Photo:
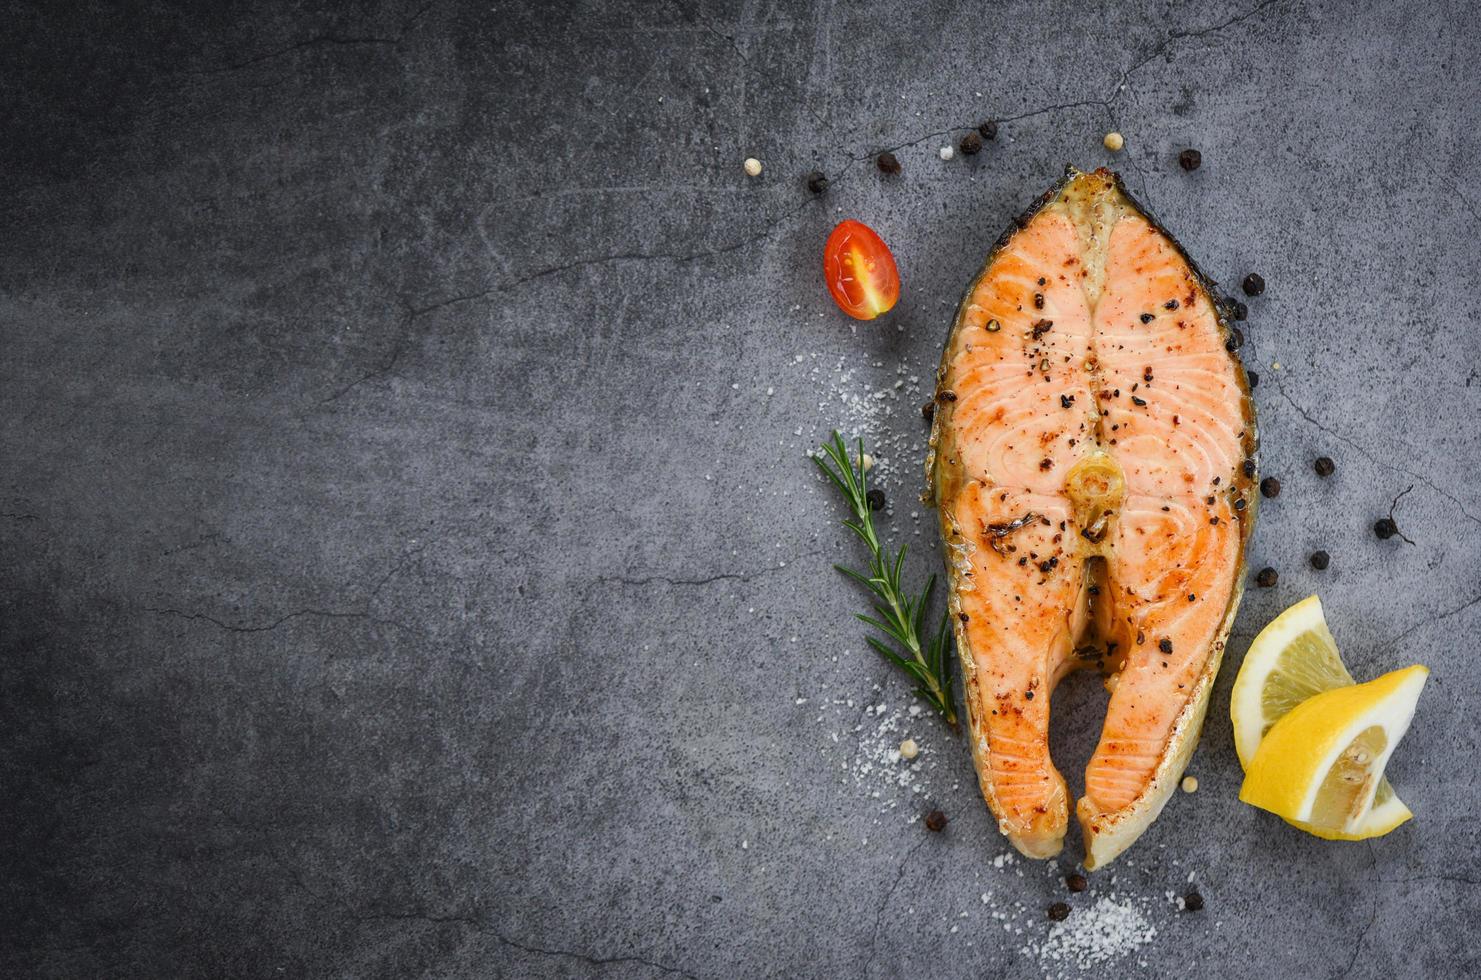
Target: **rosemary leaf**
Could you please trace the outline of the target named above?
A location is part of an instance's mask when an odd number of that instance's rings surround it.
[[[933,633],[925,620],[937,577],[932,574],[919,594],[907,593],[900,587],[907,547],[903,545],[893,553],[879,542],[867,497],[868,485],[862,462],[864,455],[862,439],[857,442],[857,453],[852,457],[840,434],[835,430],[818,455],[810,458],[844,496],[852,515],[842,523],[859,537],[869,551],[868,574],[839,565],[833,567],[869,589],[876,601],[872,604],[874,615],[856,614],[857,618],[893,641],[894,647],[873,634],[865,637],[871,648],[904,670],[918,686],[914,692],[930,704],[954,730],[957,726],[949,656],[951,640],[948,613],[943,612],[938,628]]]

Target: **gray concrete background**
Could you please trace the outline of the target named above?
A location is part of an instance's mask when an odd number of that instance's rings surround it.
[[[878,444],[892,538],[912,544],[917,579],[940,561],[927,515],[914,504],[924,432],[917,409],[957,297],[1000,230],[1068,164],[1116,166],[1212,276],[1231,284],[1255,269],[1270,285],[1250,306],[1248,363],[1258,371],[1264,466],[1286,489],[1264,507],[1250,562],[1280,569],[1279,585],[1249,592],[1193,768],[1203,788],[1177,798],[1136,848],[1073,900],[1072,926],[1107,899],[1157,935],[1097,967],[1121,976],[1439,976],[1477,972],[1476,639],[1481,620],[1481,367],[1476,255],[1479,37],[1470,5],[1361,3],[1127,4],[1088,14],[1081,4],[433,3],[9,6],[0,77],[0,555],[0,970],[9,976],[1028,977],[1080,973],[1078,960],[1055,960],[1045,915],[1080,847],[1047,866],[1009,861],[975,788],[966,748],[929,717],[910,718],[906,685],[862,645],[858,594],[829,564],[858,556],[803,454],[836,425]],[[1435,672],[1390,775],[1419,817],[1385,840],[1323,844],[1239,803],[1227,691],[1249,638],[1280,608],[1317,589],[1359,677],[1422,660]],[[888,320],[856,327],[835,312],[817,273],[822,240],[842,216],[865,219],[893,245],[906,286]],[[1089,679],[1058,692],[1055,753],[1076,784],[1105,700]],[[984,118],[1002,119],[1000,138],[975,159],[938,160],[937,149]],[[909,731],[926,747],[918,774],[871,761]],[[1368,530],[1404,490],[1395,515],[1413,545]],[[882,180],[868,155],[895,146],[905,173]],[[834,181],[824,201],[810,198],[800,176],[816,166]],[[913,818],[935,805],[952,819],[939,836]],[[1191,871],[1208,908],[1177,911]],[[1181,147],[1201,149],[1202,170],[1178,170]],[[1119,157],[1099,146],[1110,127],[1127,136]],[[1325,574],[1304,564],[1316,546],[1334,556]],[[1325,452],[1339,469],[1323,482],[1309,468]]]

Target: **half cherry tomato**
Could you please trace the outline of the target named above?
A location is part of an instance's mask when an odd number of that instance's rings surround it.
[[[873,319],[890,310],[898,300],[900,289],[899,275],[892,254],[880,236],[865,224],[854,220],[845,220],[835,227],[825,245],[823,266],[826,285],[837,305],[849,316],[862,320]]]

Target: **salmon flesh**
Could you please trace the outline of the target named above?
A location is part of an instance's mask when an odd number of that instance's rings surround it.
[[[928,472],[947,555],[950,607],[963,674],[969,736],[982,791],[1004,834],[1027,856],[1045,858],[1059,853],[1069,820],[1066,783],[1052,762],[1048,742],[1051,694],[1058,680],[1076,668],[1099,668],[1111,693],[1101,738],[1085,773],[1085,792],[1075,808],[1085,838],[1086,868],[1104,865],[1135,841],[1158,814],[1179,781],[1198,738],[1212,685],[1242,591],[1244,552],[1256,512],[1254,410],[1224,302],[1179,246],[1128,194],[1115,173],[1070,171],[998,243],[961,303],[939,369]]]

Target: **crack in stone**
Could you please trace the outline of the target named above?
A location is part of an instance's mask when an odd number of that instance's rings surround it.
[[[1189,39],[1209,36],[1248,20],[1271,6],[1285,0],[1265,0],[1249,10],[1210,27],[1191,31],[1172,31],[1154,46],[1151,51],[1123,72],[1110,100],[1114,103],[1124,90],[1130,78],[1157,57],[1165,52],[1176,42]]]
[[[222,540],[222,535],[217,532],[210,532],[190,543],[161,552],[161,557],[167,557],[201,548]]]
[[[925,134],[897,144],[885,146],[861,155],[848,155],[849,166],[873,159],[880,153],[891,152],[916,146],[926,141],[965,133],[976,128],[976,124],[954,126]],[[1105,108],[1108,104],[1108,100],[1084,100],[1047,106],[1010,116],[992,117],[995,122],[1002,123],[1017,121],[1068,109],[1095,106]]]
[[[902,858],[897,868],[895,879],[878,904],[864,972],[867,977],[872,964],[884,913],[893,895],[898,888],[909,863],[917,851],[928,842],[929,837],[922,837]]]
[[[392,372],[405,350],[408,340],[408,328],[414,317],[406,316],[398,332],[396,343],[389,357],[381,364],[321,400],[319,404],[326,404],[337,400],[363,384],[388,375]]]
[[[1370,887],[1373,904],[1370,920],[1359,935],[1353,946],[1352,955],[1345,969],[1335,976],[1339,978],[1350,977],[1366,937],[1376,923],[1379,909],[1378,890]],[[1371,864],[1370,879],[1376,884],[1377,880],[1376,871],[1376,857],[1371,839],[1366,842]]]
[[[436,913],[418,910],[402,911],[357,911],[347,906],[341,906],[348,916],[356,922],[386,921],[403,922],[418,922],[439,926],[444,925],[465,926],[492,936],[503,944],[533,955],[576,959],[594,966],[634,963],[644,965],[668,975],[685,977],[689,980],[700,980],[697,976],[683,969],[667,965],[636,954],[600,956],[576,950],[544,947],[514,940],[492,928],[484,918],[474,915],[455,913]]]
[[[205,621],[227,632],[244,633],[255,633],[270,632],[296,619],[310,617],[344,620],[365,620],[377,625],[389,625],[410,631],[410,627],[397,621],[379,618],[367,612],[351,612],[305,608],[287,613],[265,624],[251,625],[240,625],[227,622],[205,613],[185,611],[167,607],[143,607],[144,612],[191,621]]]
[[[392,38],[373,35],[349,35],[327,32],[235,62],[213,68],[191,70],[180,73],[187,75],[205,76],[229,73],[253,67],[303,50],[321,47],[387,46],[394,47],[402,43],[411,29],[435,3],[429,2],[403,21],[401,32]]]
[[[821,554],[821,549],[788,558],[786,565],[771,566],[747,572],[727,572],[696,578],[679,578],[660,574],[638,577],[611,575],[601,575],[592,580],[592,584],[616,584],[635,587],[640,587],[658,583],[662,583],[672,586],[702,586],[721,581],[750,581],[759,577],[787,570],[786,566],[810,557],[815,557]]]
[[[1388,515],[1389,520],[1395,529],[1394,533],[1404,541],[1412,546],[1416,543],[1401,531],[1398,527],[1397,523],[1394,518],[1394,513],[1400,500],[1414,489],[1414,486],[1411,484],[1393,498]]]
[[[1107,111],[1113,127],[1119,130],[1119,123],[1113,109],[1131,77],[1178,41],[1212,35],[1253,17],[1267,8],[1286,0],[1265,0],[1249,10],[1210,27],[1191,31],[1173,31],[1155,45],[1149,53],[1122,71],[1110,97],[1103,99],[1085,99],[1041,107],[1013,115],[990,117],[999,123],[1013,122],[1074,108],[1099,107]],[[914,147],[928,140],[964,133],[974,128],[976,124],[952,126],[861,155],[849,155],[845,171],[855,164],[871,159],[881,153]],[[1141,186],[1141,196],[1151,206],[1144,175],[1134,156],[1128,155],[1127,159],[1131,167],[1138,175]]]
[[[1425,881],[1441,881],[1474,886],[1481,885],[1481,880],[1462,875],[1436,873],[1396,879],[1381,879],[1380,884],[1406,884]]]
[[[273,847],[265,829],[257,829],[245,824],[223,807],[213,804],[212,808],[240,831],[255,833],[263,843],[262,854],[283,873],[292,885],[313,899],[320,908],[334,909],[355,922],[389,921],[420,922],[436,925],[463,925],[491,935],[502,943],[535,955],[555,956],[577,959],[595,966],[625,963],[640,963],[666,974],[699,980],[693,973],[633,954],[606,957],[589,954],[580,951],[540,947],[514,940],[497,931],[481,916],[463,913],[438,913],[420,910],[380,911],[367,908],[357,908],[337,895],[324,893],[308,885],[295,867],[281,857]]]
[[[380,365],[321,399],[320,405],[334,402],[358,387],[392,372],[407,348],[410,328],[417,320],[447,307],[486,299],[497,294],[509,292],[532,281],[578,268],[620,261],[667,261],[685,263],[726,254],[767,238],[785,221],[798,213],[811,202],[805,201],[770,221],[756,234],[715,249],[693,253],[663,252],[627,252],[589,258],[555,265],[522,275],[508,282],[484,289],[456,295],[419,307],[408,307],[394,348],[388,358]]]
[[[1280,379],[1276,377],[1275,382],[1276,390],[1287,403],[1310,424],[1358,452],[1372,464],[1404,475],[1417,481],[1456,506],[1465,518],[1481,526],[1481,518],[1471,513],[1462,501],[1422,475],[1392,463],[1380,459],[1349,437],[1327,426],[1302,407],[1289,395]]]
[[[1126,160],[1130,167],[1137,177],[1139,188],[1139,197],[1149,209],[1156,211],[1147,183],[1145,174],[1137,158],[1135,145],[1126,150]],[[1105,104],[1105,110],[1109,119],[1111,131],[1121,132],[1121,127],[1115,107],[1115,99],[1113,98]]]
[[[327,46],[393,46],[399,43],[399,38],[386,38],[371,36],[354,36],[322,34],[244,60],[213,68],[188,71],[183,74],[207,76],[234,72],[248,68],[306,49]]]
[[[1474,204],[1467,198],[1456,184],[1441,172],[1435,169],[1427,159],[1420,160],[1425,167],[1441,186],[1455,196],[1477,222],[1481,222],[1481,215]]]
[[[423,554],[428,546],[424,545],[403,555],[397,563],[381,576],[360,603],[364,608],[358,611],[337,610],[306,607],[289,612],[265,623],[246,625],[231,623],[207,613],[187,611],[170,607],[143,607],[145,612],[190,621],[207,622],[225,631],[237,633],[261,633],[270,632],[294,620],[309,617],[337,620],[362,620],[374,625],[393,626],[407,632],[413,632],[411,627],[401,622],[375,615],[372,606],[390,580]]]
[[[492,930],[488,930],[496,939],[507,945],[535,955],[553,956],[577,959],[595,966],[600,966],[623,963],[637,963],[648,966],[669,975],[681,976],[693,980],[700,980],[696,975],[680,968],[673,967],[636,955],[626,955],[607,957],[600,957],[578,951],[540,947],[516,941]]]
[[[583,259],[551,266],[522,275],[508,282],[484,289],[456,295],[410,310],[409,323],[449,306],[486,299],[496,294],[509,292],[534,280],[583,267],[622,261],[662,261],[685,263],[726,254],[767,238],[785,221],[813,202],[808,200],[767,222],[760,232],[715,249],[691,253],[669,252],[626,252]]]
[[[1422,628],[1433,625],[1460,614],[1481,602],[1481,595],[1477,595],[1461,605],[1431,617],[1421,620],[1402,631],[1389,642],[1389,646],[1395,647],[1408,636]]]

